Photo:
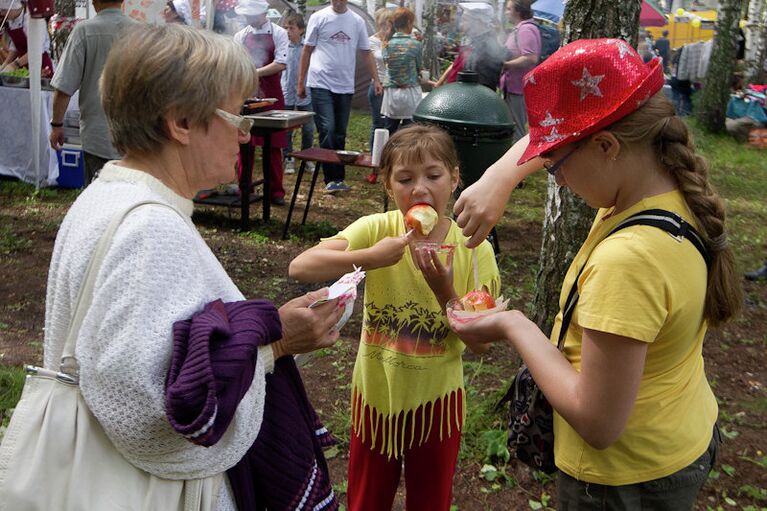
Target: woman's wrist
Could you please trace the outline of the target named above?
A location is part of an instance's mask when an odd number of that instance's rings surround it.
[[[281,339],[271,344],[273,357],[275,361],[284,356],[288,354],[285,348],[285,344],[283,339]]]
[[[518,310],[513,310],[503,315],[503,329],[507,343],[518,352],[520,350],[518,344],[521,340],[530,339],[534,336],[536,331],[543,335],[538,328],[525,314]]]

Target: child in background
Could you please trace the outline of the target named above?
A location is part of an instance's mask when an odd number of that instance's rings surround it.
[[[286,68],[283,72],[281,78],[281,86],[285,100],[285,110],[312,111],[311,102],[311,94],[307,88],[306,98],[299,98],[296,93],[296,88],[299,71],[299,60],[304,44],[303,38],[306,26],[304,19],[301,15],[292,11],[284,20],[284,27],[287,32],[289,40]],[[308,122],[301,127],[301,150],[313,147],[314,122]],[[285,156],[293,151],[292,131],[288,136],[288,147],[283,153],[285,160],[284,170],[285,174],[291,174],[295,172],[293,159]],[[313,172],[314,168],[314,162],[307,162],[306,171]]]
[[[445,215],[450,197],[459,183],[458,159],[451,138],[440,128],[416,125],[399,130],[384,146],[379,171],[387,191],[397,205],[397,210],[362,217],[332,238],[325,239],[290,262],[289,275],[303,282],[321,282],[336,278],[358,266],[367,272],[364,296],[364,313],[361,339],[352,381],[352,429],[347,494],[349,511],[390,510],[405,460],[406,509],[445,510],[450,508],[453,479],[465,409],[462,362],[463,342],[449,330],[444,310],[449,300],[462,296],[474,288],[472,254],[453,219]],[[500,292],[500,277],[491,246],[485,241],[477,249],[479,287],[486,286],[494,297]],[[428,203],[438,212],[439,221],[427,237],[406,229],[403,216],[413,205]],[[456,247],[443,262],[433,249],[413,250],[419,240]]]

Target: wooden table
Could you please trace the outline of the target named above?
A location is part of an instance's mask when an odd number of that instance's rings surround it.
[[[291,153],[290,156],[297,160],[301,161],[298,171],[296,175],[296,180],[288,211],[286,220],[283,231],[282,239],[287,239],[291,220],[296,201],[307,162],[315,162],[316,164],[314,172],[312,176],[310,187],[302,219],[301,225],[305,224],[307,217],[318,175],[320,174],[322,164],[341,164],[372,169],[377,169],[377,166],[372,164],[371,153],[363,153],[352,163],[342,163],[334,150],[313,147],[296,152]],[[384,191],[384,211],[388,210],[388,196]]]

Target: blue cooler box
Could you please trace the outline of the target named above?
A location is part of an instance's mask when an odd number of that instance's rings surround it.
[[[59,171],[59,175],[57,181],[59,187],[66,188],[80,188],[84,187],[84,155],[81,145],[64,144],[61,150],[57,152]]]

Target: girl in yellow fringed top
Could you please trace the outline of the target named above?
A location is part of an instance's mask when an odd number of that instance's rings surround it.
[[[458,161],[451,138],[437,127],[413,126],[398,131],[383,148],[380,170],[387,191],[399,209],[362,217],[344,230],[298,256],[290,265],[290,276],[309,283],[335,279],[359,265],[366,271],[362,335],[352,382],[352,432],[347,492],[348,510],[390,510],[405,459],[406,507],[413,510],[446,510],[450,507],[453,477],[463,421],[465,397],[461,356],[465,344],[449,329],[444,310],[446,303],[474,289],[472,256],[458,227],[445,213],[451,195],[459,183]],[[501,282],[491,246],[486,241],[476,248],[479,286],[485,286],[497,298]],[[403,215],[413,204],[428,203],[440,214],[435,229],[425,236],[406,229]],[[446,258],[430,248],[414,250],[419,240],[456,247]]]

